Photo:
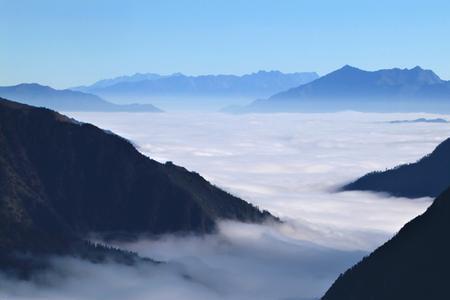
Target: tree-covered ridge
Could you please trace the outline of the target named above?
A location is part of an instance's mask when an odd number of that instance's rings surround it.
[[[450,299],[450,292],[448,285],[450,278],[450,233],[450,189],[448,189],[438,197],[425,213],[417,217],[405,225],[393,238],[338,278],[322,299],[327,300],[358,300],[362,299],[381,300],[391,300],[406,299],[410,300],[429,299]]]
[[[75,121],[48,109],[37,108],[1,99],[0,104],[0,254],[9,254],[13,252],[39,254],[56,254],[77,253],[77,249],[93,248],[88,246],[79,246],[85,237],[92,234],[109,239],[128,238],[140,235],[153,235],[178,232],[208,233],[214,231],[218,219],[229,219],[246,222],[260,222],[277,219],[266,211],[261,211],[256,207],[213,186],[199,175],[172,164],[161,164],[139,153],[130,142],[121,137],[107,132],[92,125]],[[0,259],[4,263],[9,259]]]
[[[433,152],[414,163],[402,165],[396,167],[390,170],[374,172],[367,174],[353,182],[344,186],[341,190],[363,190],[379,192],[386,192],[395,196],[414,198],[423,197],[436,197],[450,185],[450,138],[439,144]]]

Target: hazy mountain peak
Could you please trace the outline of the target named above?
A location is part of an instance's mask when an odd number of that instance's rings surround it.
[[[341,68],[336,71],[362,71],[362,70],[353,66],[347,64],[345,65]]]
[[[37,83],[24,83],[13,86],[6,86],[0,87],[0,97],[31,105],[39,106],[61,111],[125,111],[129,112],[136,111],[160,112],[161,110],[150,104],[142,104],[144,105],[134,104],[118,105],[104,100],[98,96],[80,91],[68,90],[70,89],[60,90],[54,89],[48,86],[41,85]]]
[[[123,82],[135,82],[147,80],[155,80],[164,77],[160,75],[155,73],[143,73],[137,72],[132,75],[124,75],[116,77],[105,79],[100,80],[96,82],[89,86],[81,86],[70,88],[71,90],[86,91],[90,88],[104,88]]]
[[[317,74],[313,72],[285,73],[275,70],[268,71],[260,70],[255,73],[247,74],[241,76],[220,74],[214,75],[202,75],[194,76],[177,73],[165,76],[161,76],[156,79],[133,81],[126,77],[126,80],[118,81],[111,85],[105,86],[94,85],[75,89],[98,95],[106,99],[117,102],[121,102],[125,99],[133,99],[133,101],[150,101],[158,105],[164,105],[168,101],[172,102],[182,98],[182,105],[188,105],[190,108],[196,104],[191,101],[198,101],[202,106],[206,106],[201,100],[207,98],[209,102],[219,99],[227,99],[245,101],[244,99],[250,100],[267,97],[277,92],[303,84],[310,82],[318,78]],[[192,103],[186,103],[189,99]]]
[[[276,94],[265,100],[256,100],[244,108],[232,109],[236,112],[279,112],[312,111],[317,112],[345,110],[395,112],[417,111],[438,112],[450,111],[450,83],[441,79],[432,71],[417,66],[411,69],[402,69],[398,68],[369,71],[363,70],[350,65],[346,65],[334,71],[308,83],[299,85]]]
[[[259,70],[259,71],[254,74],[284,74],[281,71],[277,70]]]
[[[21,83],[10,87],[13,87],[19,89],[28,89],[26,88],[33,89],[53,89],[50,86],[44,85],[37,83]]]
[[[398,68],[388,69],[383,69],[375,71],[367,71],[350,65],[346,65],[341,68],[326,75],[322,78],[326,78],[332,75],[339,75],[339,76],[351,74],[362,76],[371,74],[377,76],[384,77],[399,78],[401,77],[406,78],[410,78],[410,80],[414,80],[420,82],[426,81],[428,83],[437,83],[443,81],[432,70],[424,69],[419,66],[410,69],[406,68],[402,69]]]
[[[424,81],[430,84],[439,83],[443,82],[443,80],[435,73],[431,70],[421,68],[420,66],[417,66],[410,70],[410,72],[415,73],[418,77],[419,80]]]
[[[399,69],[399,68],[383,70],[376,71],[382,79],[380,80],[385,80],[385,83],[398,84],[407,84],[422,85],[437,84],[443,82],[438,75],[437,75],[431,70],[424,69],[418,66],[410,69]]]
[[[362,73],[370,73],[367,71],[365,71],[358,68],[354,67],[350,65],[344,65],[343,67],[327,74],[320,78],[321,80],[325,80],[329,78],[333,78],[337,76],[341,77],[344,76],[358,76]]]

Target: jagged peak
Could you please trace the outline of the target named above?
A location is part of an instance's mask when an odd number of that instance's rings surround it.
[[[362,70],[356,67],[355,67],[347,64],[342,67],[343,68],[338,69],[338,71],[341,70],[347,70],[358,71],[362,71]]]
[[[257,74],[281,74],[282,72],[278,70],[259,70],[259,71],[255,73]]]
[[[433,71],[429,69],[425,69],[421,68],[423,67],[417,66],[413,68],[408,70],[409,72],[417,75],[422,77],[422,79],[426,79],[429,83],[438,83],[442,81],[442,79]]]
[[[423,68],[418,65],[416,66],[410,70],[419,71],[425,71]]]

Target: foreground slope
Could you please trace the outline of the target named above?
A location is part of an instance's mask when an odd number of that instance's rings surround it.
[[[381,192],[386,192],[395,196],[412,198],[425,197],[436,197],[450,185],[450,138],[439,144],[433,152],[415,163],[403,165],[397,167],[393,169],[382,172],[376,172],[370,173],[343,187],[342,190],[361,190]]]
[[[262,222],[266,220],[275,220],[268,212],[262,211],[248,203],[223,191],[209,183],[199,175],[171,163],[161,164],[139,153],[130,142],[116,135],[104,131],[90,124],[83,124],[47,109],[33,107],[6,100],[0,98],[0,268],[3,254],[15,252],[24,253],[64,253],[91,234],[108,239],[128,238],[140,235],[186,232],[204,233],[213,231],[219,219],[228,219],[246,222]]]
[[[363,299],[380,300],[391,300],[406,299],[410,300],[437,299],[450,299],[450,291],[449,287],[450,277],[450,188],[436,199],[424,214],[414,219],[407,224],[389,241],[338,278],[322,299],[327,300],[359,300]]]
[[[8,86],[0,87],[0,96],[9,99],[31,105],[48,108],[59,111],[93,111],[116,112],[160,112],[161,110],[150,104],[129,104],[119,105],[108,102],[97,96],[90,94],[77,91],[67,90],[57,90],[50,87],[37,84],[20,84],[13,86]]]
[[[450,82],[440,79],[434,72],[417,67],[410,69],[390,69],[374,71],[365,71],[349,66],[344,67],[311,82],[274,95],[268,99],[255,101],[250,105],[242,109],[242,111],[256,112],[287,111],[328,111],[349,110],[372,111],[428,111],[437,112],[450,111]]]

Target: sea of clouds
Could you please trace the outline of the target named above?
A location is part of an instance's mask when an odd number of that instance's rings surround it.
[[[54,266],[59,271],[42,274],[35,281],[18,283],[4,276],[0,281],[0,299],[194,299],[312,299],[320,297],[336,278],[341,273],[394,234],[409,220],[424,211],[432,200],[427,198],[412,200],[365,192],[335,192],[336,188],[368,172],[393,167],[401,163],[413,162],[433,150],[435,146],[450,135],[450,124],[418,123],[390,124],[391,120],[444,117],[424,114],[376,114],[344,112],[331,114],[253,114],[243,115],[176,113],[69,113],[71,117],[110,130],[131,140],[141,152],[161,162],[170,161],[197,172],[216,185],[271,212],[287,222],[283,224],[250,225],[233,222],[221,222],[219,234],[204,236],[163,236],[156,240],[141,240],[135,243],[115,245],[167,263],[134,267],[111,264],[97,265],[68,258],[54,258]]]

